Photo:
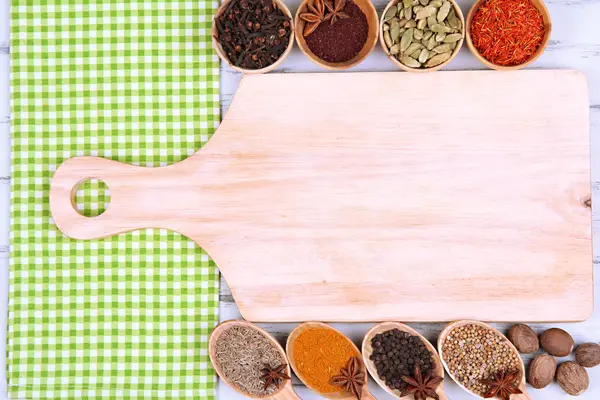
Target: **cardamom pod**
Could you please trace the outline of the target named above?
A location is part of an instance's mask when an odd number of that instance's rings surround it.
[[[404,9],[405,8],[407,8],[412,6],[413,2],[413,0],[403,0]]]
[[[405,65],[411,68],[420,68],[421,66],[421,64],[416,60],[410,57],[405,55],[400,58],[400,62]]]
[[[389,25],[384,23],[383,28],[383,30],[384,32],[389,31],[390,27]]]
[[[417,22],[417,28],[420,30],[425,30],[423,29],[427,26],[427,22],[426,19],[422,19]]]
[[[409,20],[405,26],[404,27],[408,29],[409,28],[414,28],[418,25],[417,24],[415,20]]]
[[[458,19],[455,12],[454,8],[452,8],[449,13],[447,18],[448,24],[451,28],[455,29],[459,28],[458,27],[457,23]]]
[[[422,50],[423,49],[419,49],[414,52],[410,54],[410,57],[415,59],[418,60],[418,56],[419,57]]]
[[[397,7],[395,6],[391,6],[386,12],[384,16],[384,22],[385,22],[395,17],[397,12]]]
[[[418,20],[426,19],[428,17],[432,16],[436,14],[437,10],[435,7],[431,6],[427,6],[421,10],[417,13],[415,19]]]
[[[437,14],[437,19],[438,23],[440,23],[446,19],[450,11],[451,6],[451,2],[445,1],[440,8],[438,13]]]
[[[420,54],[418,57],[418,61],[423,64],[424,63],[427,61],[429,55],[429,51],[425,48],[426,49],[422,49]]]
[[[427,24],[430,30],[434,25],[438,24],[437,23],[437,20],[435,16],[433,15],[429,17],[427,17]]]
[[[451,32],[452,29],[443,25],[439,24],[436,24],[431,27],[431,30],[436,33],[447,33]]]
[[[458,33],[448,34],[444,39],[443,42],[447,43],[451,43],[459,41],[462,37],[462,34]]]
[[[408,48],[403,51],[403,53],[410,55],[415,52],[415,51],[420,49],[423,48],[423,45],[419,43],[412,43]]]
[[[420,11],[423,9],[423,5],[422,7],[419,3],[419,5],[415,6],[412,7],[412,10],[415,15]]]
[[[432,5],[437,8],[440,8],[442,5],[442,0],[435,0],[429,4]]]
[[[398,12],[398,18],[403,19],[404,17],[404,9],[400,9]]]
[[[429,0],[420,0],[420,4],[423,6],[427,6],[429,2]]]
[[[384,41],[386,45],[388,48],[392,47],[393,43],[393,42],[390,35],[389,31],[385,31],[387,32],[384,32]]]
[[[387,24],[389,24],[390,28],[391,29],[395,28],[399,28],[399,19],[395,17],[388,21]]]
[[[440,43],[444,41],[444,40],[447,35],[446,33],[437,33],[435,37],[436,42],[440,42]]]
[[[413,7],[418,5],[420,4],[419,0],[413,0],[412,5]]]
[[[392,40],[393,43],[397,43],[400,39],[400,28],[396,27],[390,29],[390,36]]]
[[[405,52],[409,47],[411,45],[413,38],[414,30],[415,29],[411,28],[406,30],[402,36],[400,43],[401,52]]]
[[[432,49],[432,51],[438,54],[445,53],[451,51],[451,49],[450,44],[442,44],[444,45],[439,45]]]
[[[423,31],[419,29],[415,29],[414,33],[413,35],[414,39],[418,40],[422,40],[423,38]]]
[[[439,65],[449,60],[451,56],[450,52],[446,53],[439,54],[433,57],[426,63],[426,67],[434,67]]]
[[[429,30],[426,30],[424,33],[423,40],[429,40],[429,38],[431,38],[433,34],[433,32]]]
[[[400,19],[398,23],[398,27],[401,28],[405,27],[405,26],[408,21],[407,19],[403,18],[401,19]]]
[[[437,43],[435,39],[435,36],[431,36],[428,41],[426,45],[426,47],[430,52],[435,46],[436,48]]]
[[[451,50],[455,50],[457,46],[457,42],[452,42],[454,43],[450,43],[450,46]]]
[[[400,44],[394,44],[390,49],[390,53],[393,55],[399,54],[400,52]]]
[[[409,20],[413,19],[412,18],[412,5],[411,7],[405,8],[404,11],[404,17]]]

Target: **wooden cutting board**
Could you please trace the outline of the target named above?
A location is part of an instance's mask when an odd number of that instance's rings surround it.
[[[244,77],[223,123],[207,145],[184,162],[162,168],[143,168],[90,157],[69,159],[57,169],[50,191],[51,211],[59,230],[77,239],[95,239],[146,227],[171,229],[189,237],[208,251],[220,268],[245,319],[256,321],[374,321],[378,320],[429,321],[472,319],[495,321],[573,321],[588,318],[593,302],[589,159],[588,96],[585,78],[576,71],[529,70],[516,72],[474,71],[421,74],[397,73],[277,74]],[[97,218],[82,217],[71,204],[75,186],[91,176],[103,180],[110,188],[112,201],[107,211]]]

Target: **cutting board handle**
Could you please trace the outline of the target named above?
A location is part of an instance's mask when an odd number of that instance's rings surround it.
[[[50,207],[53,219],[58,228],[67,236],[77,239],[93,239],[102,238],[142,228],[170,228],[163,217],[167,213],[172,212],[171,202],[165,198],[165,193],[169,193],[169,186],[173,186],[173,179],[169,179],[170,174],[177,164],[168,167],[154,168],[139,167],[97,157],[78,157],[67,160],[59,166],[52,179],[50,190]],[[74,199],[77,188],[82,182],[93,178],[101,180],[108,186],[111,196],[110,202],[106,211],[97,217],[85,217],[76,210]]]

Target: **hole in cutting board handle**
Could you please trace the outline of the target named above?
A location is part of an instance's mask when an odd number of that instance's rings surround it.
[[[88,218],[94,218],[103,214],[108,208],[110,204],[110,190],[105,182],[96,178],[84,178],[72,189],[71,196],[71,204],[78,214]]]

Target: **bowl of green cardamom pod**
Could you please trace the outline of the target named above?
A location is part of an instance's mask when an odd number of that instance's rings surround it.
[[[449,63],[458,53],[463,44],[465,37],[465,23],[463,14],[454,0],[391,0],[382,14],[380,26],[380,43],[384,51],[393,63],[403,70],[411,72],[430,72],[439,70]]]

